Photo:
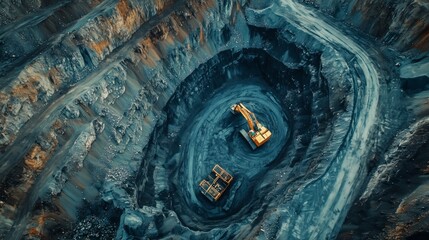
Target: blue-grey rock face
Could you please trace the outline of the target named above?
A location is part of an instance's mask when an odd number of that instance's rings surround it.
[[[4,1],[0,13],[0,152],[0,239],[69,239],[73,238],[118,239],[174,238],[185,239],[300,239],[363,238],[390,239],[425,236],[429,223],[427,217],[427,183],[421,175],[427,174],[428,104],[428,71],[426,15],[422,11],[428,5],[420,1],[383,8],[378,16],[370,5],[381,7],[392,1],[300,1],[284,0],[262,1],[179,1],[90,0],[84,1]],[[230,114],[229,106],[242,101],[274,135],[267,143],[253,151],[239,134],[239,130],[249,128],[241,115]],[[201,194],[198,185],[216,163],[233,175],[234,181],[219,201],[211,202]]]

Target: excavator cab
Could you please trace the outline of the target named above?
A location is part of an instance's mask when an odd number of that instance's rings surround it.
[[[269,130],[259,122],[256,118],[255,114],[248,109],[241,103],[236,104],[232,105],[230,110],[234,113],[241,113],[246,120],[250,129],[248,132],[243,129],[240,130],[241,135],[245,138],[254,151],[258,147],[262,146],[264,144],[270,139],[272,134],[270,130]]]

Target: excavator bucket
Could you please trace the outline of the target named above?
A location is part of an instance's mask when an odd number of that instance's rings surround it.
[[[229,108],[231,109],[229,109],[231,113],[235,115],[237,112],[235,110],[236,104],[234,104]]]
[[[249,136],[247,132],[243,129],[241,129],[240,132],[241,134],[244,138],[250,145],[252,149],[253,150],[254,150],[258,147],[256,145]]]

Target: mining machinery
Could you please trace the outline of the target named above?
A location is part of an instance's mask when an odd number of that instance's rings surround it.
[[[210,201],[215,202],[219,199],[228,187],[234,178],[225,170],[217,164],[213,167],[213,168],[211,173],[209,174],[207,178],[202,180],[199,184],[201,193],[207,197]]]
[[[231,106],[231,110],[233,114],[240,113],[245,118],[247,122],[249,127],[249,131],[246,131],[243,129],[240,130],[241,135],[245,138],[254,151],[258,147],[259,147],[266,143],[271,137],[272,133],[257,120],[255,114],[252,112],[241,103],[238,103]]]

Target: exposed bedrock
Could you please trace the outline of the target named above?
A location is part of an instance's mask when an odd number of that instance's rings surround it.
[[[334,19],[307,5],[292,1],[147,1],[121,0],[89,1],[21,1],[20,5],[2,3],[17,14],[1,12],[0,41],[0,124],[0,239],[70,239],[92,238],[143,239],[147,238],[218,239],[236,238],[321,239],[354,236],[362,238],[367,236],[399,238],[420,234],[427,223],[421,210],[427,206],[424,181],[418,178],[411,180],[413,190],[397,192],[391,206],[398,208],[384,217],[375,217],[369,213],[380,211],[375,202],[382,194],[395,192],[383,185],[399,175],[395,184],[402,187],[413,169],[404,163],[411,158],[419,159],[414,166],[423,166],[427,137],[426,84],[412,84],[428,76],[424,69],[428,61],[425,57],[424,24],[411,30],[398,30],[392,26],[408,21],[403,16],[426,6],[419,2],[402,7],[388,8],[394,12],[391,22],[389,31],[374,26],[360,29],[384,40],[370,39],[336,20],[340,19],[363,25],[367,18],[349,17],[350,7],[371,16],[364,6],[368,1],[338,4],[334,1],[316,1],[322,11],[333,6]],[[237,102],[245,103],[273,133],[271,140],[254,152],[241,137],[238,130],[248,127],[243,117],[229,113],[230,105]],[[217,162],[234,176],[234,181],[220,201],[211,204],[199,191],[198,184]],[[360,224],[362,215],[368,215],[378,225]],[[382,41],[407,55],[403,57],[383,45]],[[407,224],[410,219],[421,219],[414,225]],[[419,46],[409,42],[424,41]]]
[[[400,1],[396,0],[382,0],[360,1],[325,0],[301,0],[299,1],[309,4],[334,17],[339,20],[346,22],[383,42],[383,44],[389,45],[402,52],[408,52],[414,55],[418,55],[429,50],[429,17],[427,13],[429,9],[429,4],[427,1],[413,0]]]

